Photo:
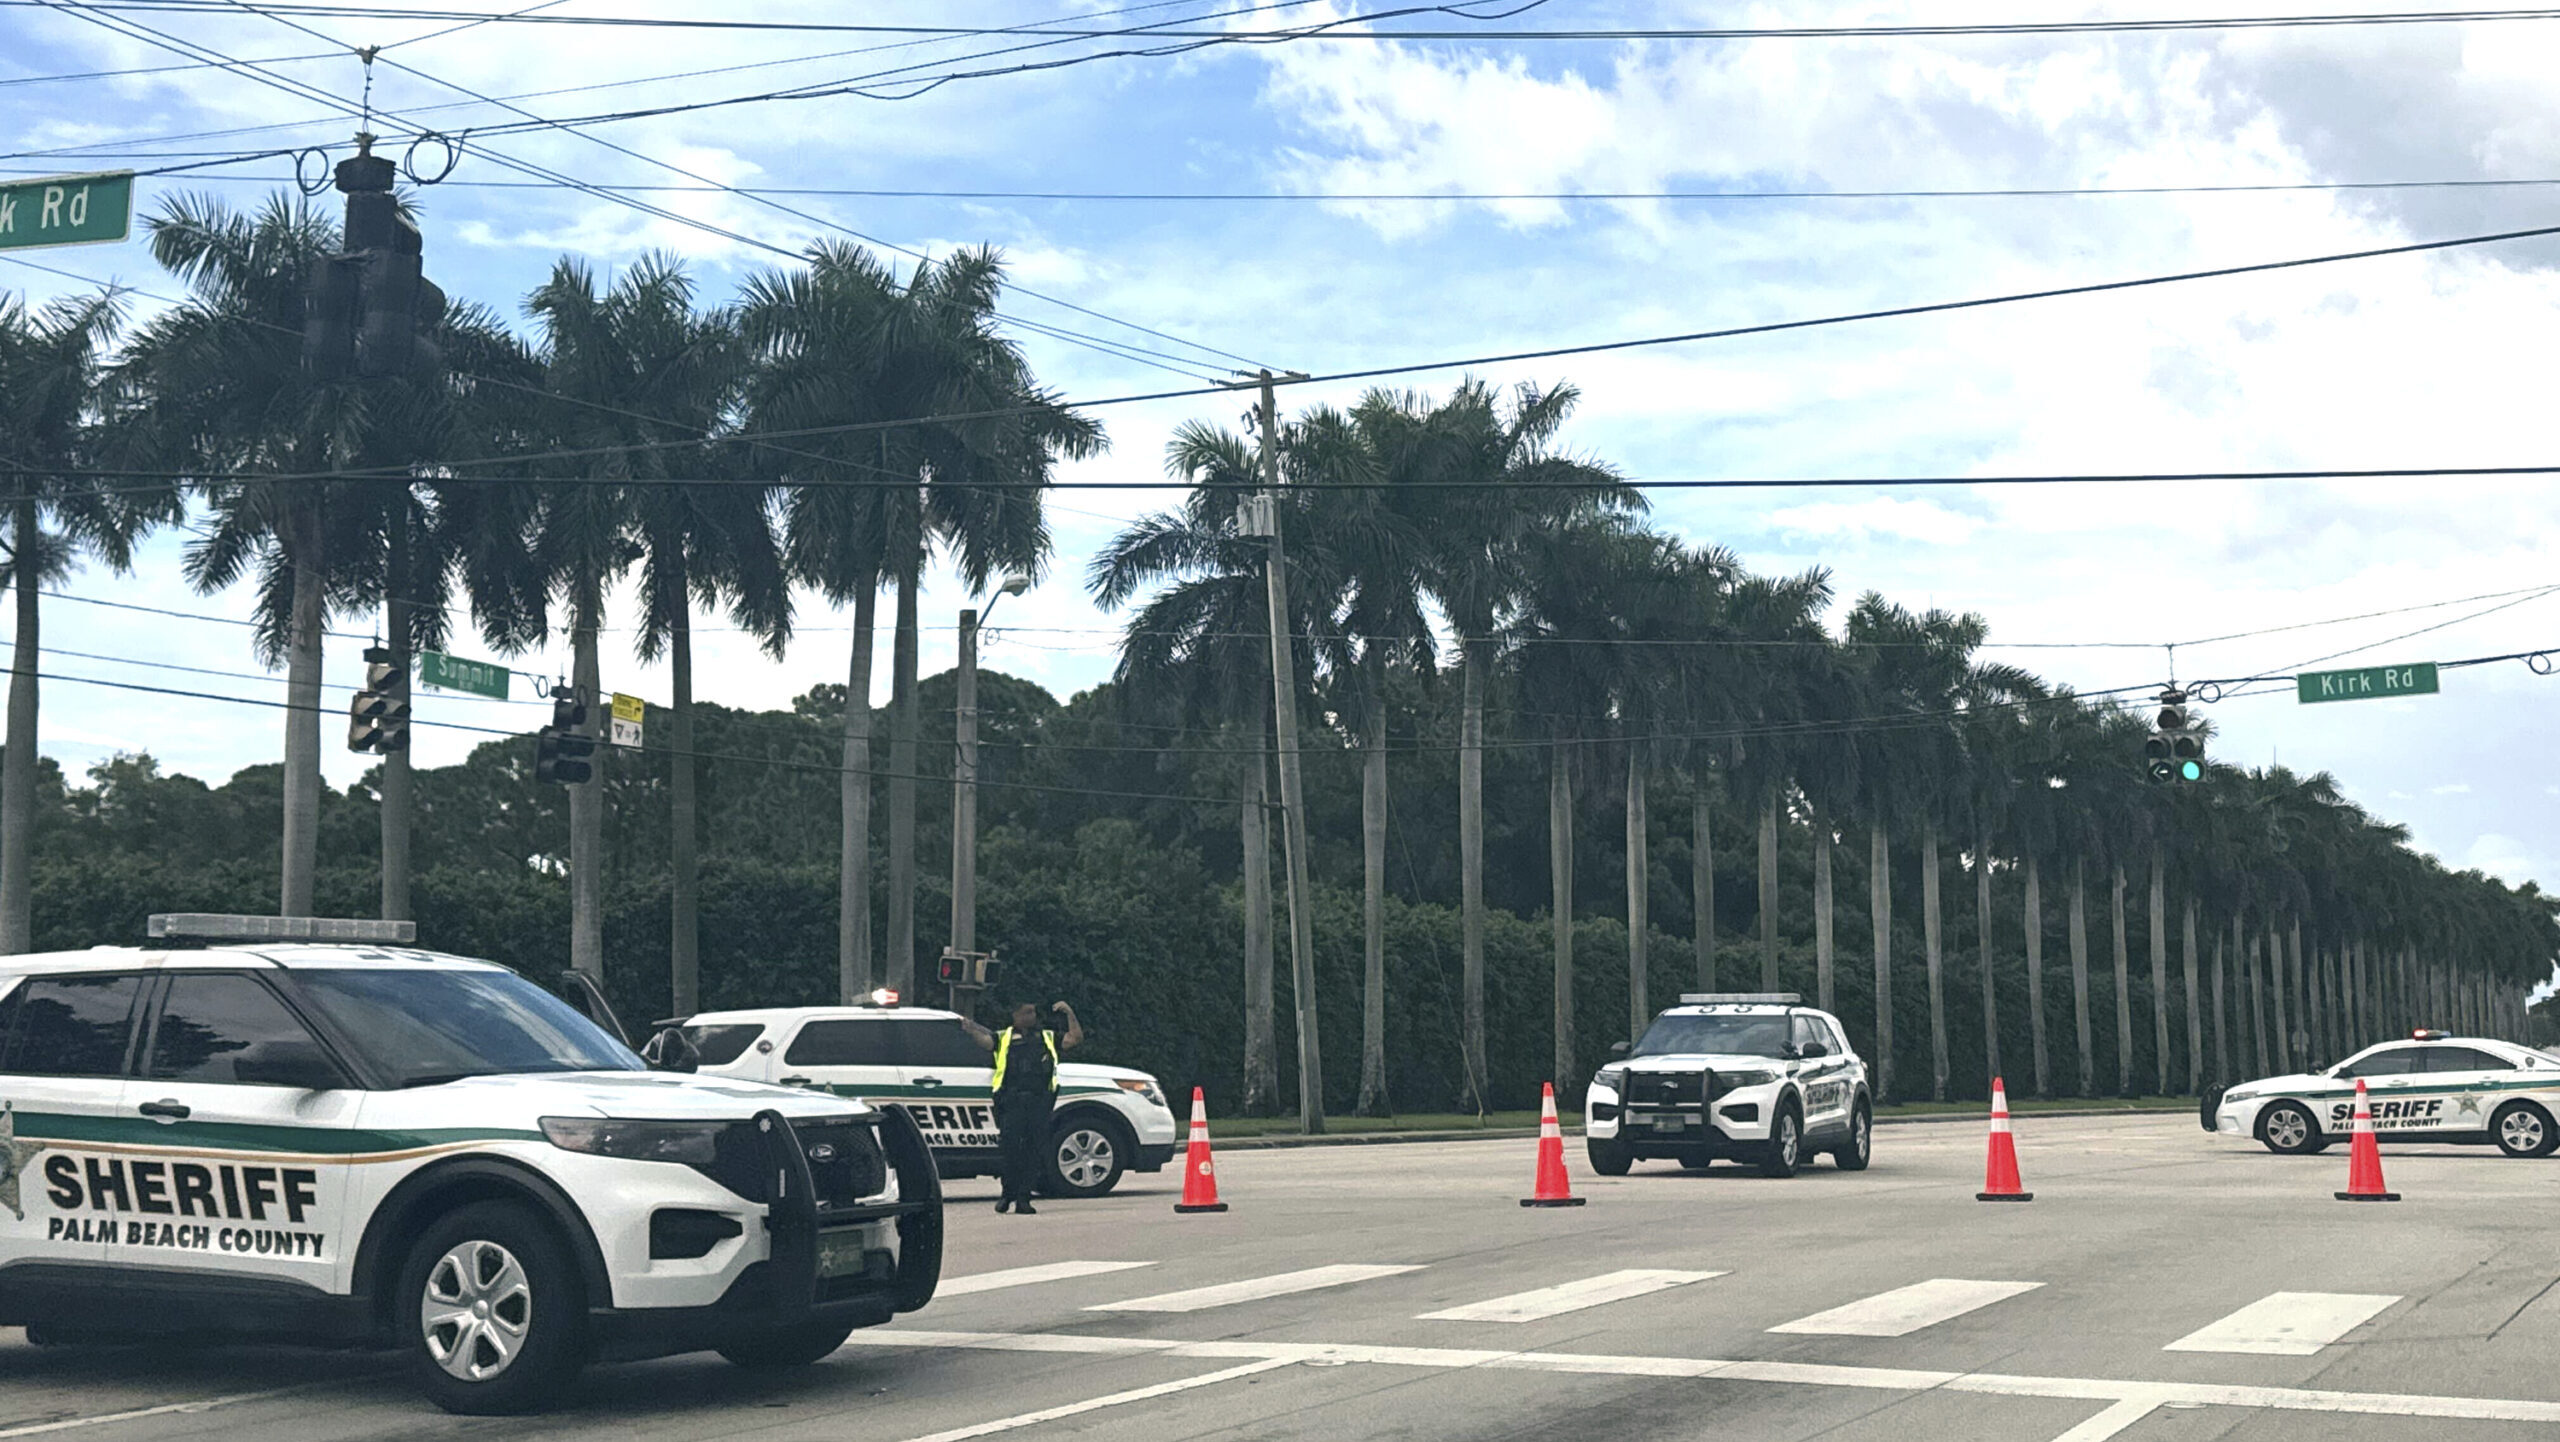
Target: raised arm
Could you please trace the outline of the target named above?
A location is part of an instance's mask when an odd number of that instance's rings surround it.
[[[1072,1050],[1083,1042],[1084,1036],[1080,1021],[1069,1004],[1061,999],[1053,1004],[1053,1010],[1066,1015],[1068,1027],[1059,1040],[1060,1051]]]
[[[993,1033],[966,1016],[960,1018],[960,1024],[967,1033],[981,1048],[989,1051],[993,1050],[995,1041]]]

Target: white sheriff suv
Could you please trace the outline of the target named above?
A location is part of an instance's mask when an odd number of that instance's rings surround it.
[[[802,1365],[931,1298],[941,1268],[943,1205],[928,1153],[904,1115],[783,1088],[654,1072],[583,1009],[499,965],[406,947],[412,924],[186,915],[151,918],[152,946],[0,957],[0,1324],[22,1325],[39,1345],[118,1340],[149,1333],[392,1345],[431,1400],[460,1413],[514,1413],[552,1401],[585,1362],[711,1349],[745,1366]]]
[[[1585,1100],[1585,1138],[1590,1165],[1602,1175],[1624,1175],[1635,1160],[1670,1159],[1700,1169],[1720,1157],[1755,1164],[1768,1176],[1791,1177],[1810,1153],[1828,1151],[1843,1170],[1865,1170],[1871,1155],[1872,1107],[1866,1066],[1849,1047],[1837,1018],[1801,1004],[1795,993],[1684,994],[1681,1005],[1661,1012],[1636,1042],[1612,1047],[1621,1058],[1598,1069]]]
[[[707,1011],[679,1023],[704,1073],[817,1090],[884,1106],[910,1117],[924,1135],[943,1178],[995,1175],[1000,1171],[991,1056],[964,1028],[958,1012],[900,1005],[895,991],[874,991],[871,1005]],[[1175,1153],[1177,1124],[1155,1077],[1141,1071],[1060,1059],[1052,1135],[1042,1154],[1042,1191],[1051,1196],[1088,1199],[1110,1193],[1127,1171],[1159,1172]]]
[[[2207,1110],[2209,1128],[2224,1136],[2256,1139],[2271,1151],[2288,1154],[2316,1153],[2351,1135],[2355,1081],[2365,1080],[2375,1132],[2382,1138],[2457,1144],[2494,1144],[2511,1157],[2544,1157],[2560,1146],[2560,1057],[2509,1042],[2422,1030],[2407,1038],[2369,1047],[2326,1071],[2246,1082],[2223,1091]]]

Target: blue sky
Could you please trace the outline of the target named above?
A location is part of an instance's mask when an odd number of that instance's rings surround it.
[[[1510,193],[2166,186],[2560,178],[2560,128],[2546,104],[2560,22],[2126,36],[1543,44],[1298,42],[961,81],[911,101],[835,98],[637,120],[597,130],[617,144],[733,185],[942,190]],[[1319,372],[1948,299],[2552,223],[2558,186],[1965,199],[1414,203],[785,198],[822,225],[716,192],[655,197],[671,209],[792,251],[842,226],[922,252],[993,242],[1022,284],[1218,351]],[[1485,370],[1497,382],[1573,380],[1585,394],[1569,443],[1644,480],[2550,462],[2552,246],[2458,251],[1953,315]],[[2001,654],[2084,688],[2119,686],[2187,676],[2480,655],[2560,644],[2560,538],[2547,480],[1659,492],[1660,523],[1773,571],[1828,566],[1842,591],[1984,612],[1999,643],[2076,643]],[[2451,864],[2560,883],[2560,770],[2548,741],[2553,682],[2514,663],[2449,672],[2439,698],[2307,709],[2274,694],[2212,707],[2226,758],[2324,770]],[[303,23],[469,89],[503,95],[787,59],[790,64],[521,101],[549,118],[801,85],[998,47],[981,38],[812,60],[899,37],[506,25],[400,45],[451,23],[327,18]],[[500,155],[611,183],[690,183],[571,134],[472,140],[447,184],[423,189],[431,276],[506,313],[564,250],[610,269],[655,246],[684,254],[714,302],[774,256],[572,191],[464,185],[518,179]],[[167,164],[142,153],[347,144],[346,119],[204,141],[158,138],[327,116],[331,107],[210,69],[82,83],[0,83],[1,170],[28,173]],[[1085,560],[1119,523],[1165,496],[1062,492],[1049,578],[1000,610],[986,661],[1067,692],[1108,675],[1112,623],[1076,587]],[[47,688],[43,744],[73,767],[146,744],[176,767],[212,776],[277,754],[275,712],[199,706],[174,730],[129,694],[61,682]],[[137,661],[256,673],[241,627],[61,603],[49,608],[48,645]],[[772,705],[844,671],[845,621],[812,599],[784,664],[715,629],[701,639],[702,695]],[[1914,5],[1555,3],[1503,26],[1891,23],[1950,14]],[[0,11],[0,80],[170,63],[169,54],[52,10]],[[1224,397],[1104,410],[1113,449],[1067,479],[1153,478],[1173,426],[1241,408]],[[1023,340],[1048,382],[1078,398],[1181,385],[1182,378],[1033,333]],[[72,593],[239,618],[246,598],[187,593],[169,535],[130,579],[85,573]],[[258,15],[132,16],[242,59],[332,49]],[[865,22],[1014,25],[1101,8],[973,1],[861,6]],[[270,160],[143,183],[146,211],[175,186],[254,204],[286,163]],[[34,256],[82,275],[168,289],[133,243]],[[1220,367],[1234,362],[1017,296],[1013,313]],[[399,113],[458,95],[379,64],[374,102]],[[958,588],[939,576],[927,592],[926,668],[945,666]],[[360,92],[360,65],[348,55],[276,68],[344,98]],[[848,7],[747,0],[723,17],[843,21]],[[523,727],[528,711],[434,698],[423,716]],[[548,14],[685,15],[666,0],[568,0]],[[2075,15],[2253,14],[2263,5],[2074,6]],[[609,651],[611,684],[662,699],[663,676]],[[344,617],[331,679],[350,677],[367,618]],[[471,105],[414,117],[450,130],[514,117]],[[248,674],[190,679],[233,695],[276,696],[278,684]],[[0,264],[0,286],[57,294],[73,283]],[[452,760],[474,737],[421,730],[421,760]],[[135,666],[61,657],[51,670],[132,679]],[[1239,25],[1349,14],[1338,3],[1299,5]],[[2312,624],[2462,597],[2480,600],[2341,624]],[[1106,24],[1232,9],[1201,0]],[[355,776],[360,758],[331,751],[333,780]],[[1962,19],[2016,18],[1988,0]]]

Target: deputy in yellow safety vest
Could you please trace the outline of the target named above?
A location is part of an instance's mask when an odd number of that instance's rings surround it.
[[[1085,1035],[1070,1005],[1061,999],[1051,1009],[1066,1019],[1063,1035],[1043,1027],[1038,1005],[1027,1002],[1015,1005],[1008,1029],[996,1033],[965,1019],[962,1024],[980,1044],[994,1052],[993,1097],[1000,1142],[1002,1188],[996,1211],[1034,1215],[1032,1200],[1039,1173],[1041,1148],[1047,1143],[1055,1095],[1059,1054],[1080,1045]]]

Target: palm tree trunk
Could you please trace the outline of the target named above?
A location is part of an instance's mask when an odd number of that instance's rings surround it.
[[[2148,895],[2148,924],[2155,1054],[2156,1095],[2170,1095],[2171,1046],[2167,962],[2167,938],[2165,864],[2161,849],[2156,843],[2152,847]]]
[[[2293,1072],[2290,1020],[2287,1004],[2287,971],[2282,937],[2271,914],[2268,919],[2266,940],[2271,1008],[2270,1019],[2271,1041],[2278,1072]]]
[[[2182,920],[2182,953],[2187,1026],[2187,1087],[2190,1094],[2201,1095],[2203,1056],[2203,1019],[2200,991],[2197,903],[2192,895],[2185,902]]]
[[[383,920],[411,919],[411,847],[414,805],[414,777],[410,757],[407,729],[402,730],[398,746],[383,756],[380,777],[380,909]],[[405,697],[411,689],[413,606],[410,596],[410,516],[404,495],[387,529],[385,632],[398,694]]]
[[[16,621],[4,751],[0,751],[0,954],[20,954],[32,950],[31,887],[37,757],[40,561],[42,542],[39,511],[33,499],[21,497],[14,506],[12,518]]]
[[[305,506],[298,506],[287,524],[296,538],[286,558],[293,574],[288,650],[288,680],[284,767],[280,915],[294,917],[313,913],[320,790],[320,717],[325,589],[318,521]]]
[[[2275,1075],[2272,1063],[2263,972],[2260,962],[2260,942],[2255,932],[2250,932],[2243,947],[2235,941],[2235,947],[2240,950],[2248,978],[2251,1026],[2257,1077]]]
[[[1699,991],[1710,993],[1716,991],[1717,973],[1716,899],[1712,848],[1711,807],[1703,772],[1693,779],[1693,865],[1694,957]]]
[[[1759,849],[1759,887],[1761,959],[1761,986],[1764,991],[1776,991],[1779,985],[1777,893],[1778,884],[1778,801],[1774,793],[1766,799],[1760,822]]]
[[[2044,936],[2041,909],[2040,863],[2032,854],[2026,860],[2023,915],[2031,1041],[2035,1095],[2042,1099],[2051,1096],[2048,1044],[2042,969]]]
[[[1925,955],[1931,1023],[1932,1061],[1932,1099],[1938,1102],[1946,1101],[1950,1069],[1944,1004],[1939,861],[1935,823],[1934,818],[1924,823],[1922,859]]]
[[[1573,909],[1574,905],[1573,802],[1569,754],[1561,745],[1551,748],[1549,794],[1553,1024],[1553,1065],[1558,1078],[1573,1077]],[[1640,1036],[1647,1018],[1633,1017],[1630,1036]]]
[[[2298,915],[2291,920],[2288,930],[2292,988],[2291,995],[2299,1022],[2296,1031],[2299,1043],[2289,1059],[2298,1071],[2309,1066],[2317,1015],[2317,997],[2312,985],[2315,974],[2306,962],[2301,923]]]
[[[1461,1057],[1470,1107],[1480,1113],[1489,1107],[1486,1091],[1484,985],[1485,900],[1484,895],[1483,732],[1487,663],[1480,640],[1462,637],[1462,688],[1459,816],[1461,863],[1461,946],[1462,950]]]
[[[1977,830],[1974,847],[1977,909],[1977,945],[1987,1070],[1986,1092],[1989,1079],[1999,1079],[2002,1074],[1996,987],[1993,966],[1991,935],[1992,908],[1991,863],[1987,831]]]
[[[1628,747],[1625,808],[1625,854],[1628,944],[1630,1037],[1640,1036],[1651,1015],[1647,993],[1649,950],[1649,859],[1647,803],[1646,746],[1635,740]],[[1558,1078],[1575,1075],[1570,1049],[1558,1051]],[[1559,1044],[1570,1041],[1571,1013],[1559,1011]],[[1559,1004],[1569,1000],[1568,991],[1559,989]]]
[[[904,995],[912,992],[916,952],[915,929],[917,762],[919,750],[918,650],[919,628],[918,605],[919,578],[911,566],[898,577],[893,644],[892,728],[889,787],[889,888],[887,900],[886,985]]]
[[[1874,1011],[1876,1072],[1875,1095],[1879,1104],[1894,1098],[1893,998],[1891,956],[1891,901],[1889,845],[1884,822],[1879,818],[1871,821],[1870,846],[1870,906],[1874,976]]]
[[[571,966],[602,983],[604,970],[601,927],[605,752],[600,748],[594,753],[590,780],[570,786]],[[598,638],[603,601],[600,579],[589,574],[577,577],[572,602],[572,692],[587,714],[588,735],[601,725]]]
[[[2118,1095],[2134,1095],[2134,1040],[2130,992],[2129,958],[2125,907],[2127,884],[2121,861],[2112,865],[2111,911],[2114,1006],[2116,1017],[2116,1057],[2118,1064]]]
[[[1814,922],[1817,1004],[1825,1012],[1835,1012],[1835,962],[1833,849],[1834,841],[1827,819],[1818,813],[1813,818],[1814,857],[1813,862]]]
[[[2094,1096],[2096,1087],[2086,931],[2085,861],[2074,859],[2069,924],[2076,1041],[2078,1052],[2080,1082],[2079,1095]]]
[[[1273,937],[1269,823],[1269,703],[1257,699],[1251,706],[1251,742],[1240,811],[1243,864],[1245,1036],[1243,1115],[1275,1115],[1279,1092],[1276,1060]]]
[[[669,858],[671,875],[670,957],[673,1015],[689,1016],[699,1009],[699,883],[697,778],[689,615],[679,610],[670,633],[671,745]]]
[[[1375,661],[1371,662],[1369,712],[1364,737],[1362,808],[1364,894],[1363,898],[1364,946],[1363,1037],[1358,1113],[1382,1117],[1390,1111],[1387,1089],[1385,1019],[1384,907],[1388,800],[1385,703]]]
[[[2230,1061],[2226,980],[2226,943],[2218,926],[2215,933],[2210,982],[2212,995],[2213,1035],[2215,1065],[2211,1080],[2215,1087],[2227,1087],[2233,1080]]]
[[[840,784],[839,949],[839,1000],[848,1006],[877,987],[871,927],[871,828],[874,791],[871,760],[872,712],[870,701],[876,627],[877,582],[875,578],[860,588],[855,596],[852,645],[847,677]]]

